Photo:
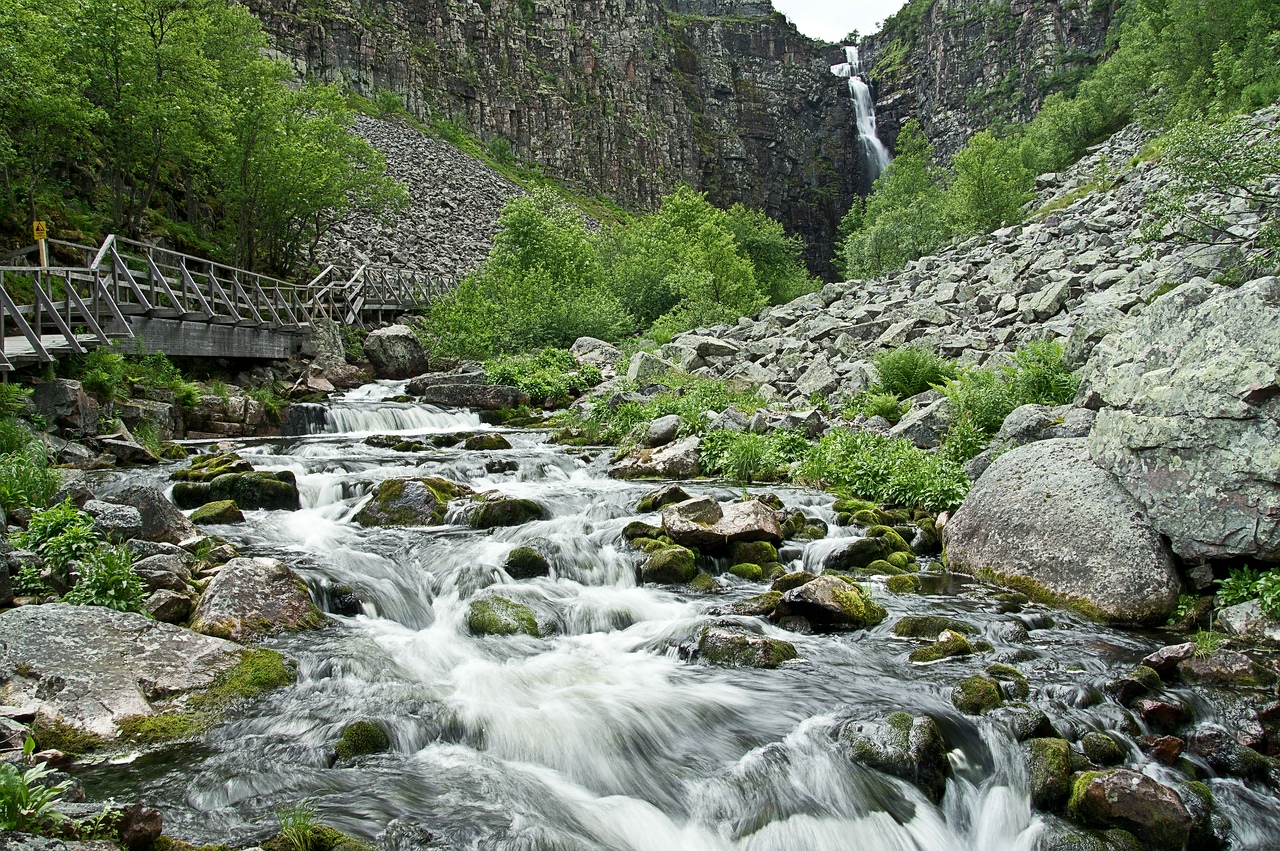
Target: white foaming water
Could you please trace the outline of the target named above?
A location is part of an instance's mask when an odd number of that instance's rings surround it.
[[[389,401],[405,394],[406,381],[381,381],[353,389],[335,401],[326,412],[325,433],[364,436],[377,433],[404,434],[419,432],[444,432],[485,429],[477,413],[470,411],[451,411],[432,406]]]
[[[872,182],[883,173],[892,159],[888,149],[878,137],[874,99],[869,86],[864,78],[857,46],[845,46],[846,62],[832,66],[831,70],[834,75],[847,79],[851,98],[853,102],[859,141],[863,148],[869,178]]]

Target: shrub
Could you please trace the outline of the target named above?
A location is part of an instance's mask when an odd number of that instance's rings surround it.
[[[1055,340],[1032,342],[1014,353],[1015,366],[1002,368],[1009,387],[1010,395],[1016,406],[1029,404],[1062,405],[1072,402],[1079,387],[1079,378],[1068,369],[1061,344]]]
[[[0,383],[0,420],[16,417],[22,413],[31,394],[31,390],[19,384],[9,383]]]
[[[308,798],[296,803],[280,807],[276,811],[281,837],[292,851],[311,851],[312,835],[317,827],[315,807]]]
[[[954,364],[932,352],[919,346],[907,346],[893,350],[878,352],[873,359],[879,376],[879,387],[882,392],[902,398],[909,398],[943,383],[957,374]]]
[[[871,391],[867,391],[856,396],[845,409],[844,414],[851,418],[858,415],[870,417],[880,416],[892,423],[896,424],[905,414],[909,407],[896,394]]]
[[[1228,578],[1214,581],[1219,587],[1216,597],[1220,606],[1228,607],[1252,600],[1258,596],[1256,588],[1260,575],[1257,571],[1248,566],[1230,569]]]
[[[700,460],[703,470],[709,474],[721,473],[734,480],[746,484],[758,481],[771,481],[785,478],[787,464],[806,455],[810,445],[797,431],[779,430],[765,435],[719,430],[706,434],[702,439]]]
[[[74,605],[96,605],[120,611],[140,611],[147,594],[145,586],[132,568],[132,552],[123,546],[104,546],[81,563],[81,576],[74,588],[62,597],[62,601]]]
[[[1280,620],[1280,572],[1273,570],[1262,575],[1255,584],[1254,589],[1257,593],[1261,610],[1272,619]]]
[[[72,784],[70,780],[55,784],[45,780],[53,772],[44,762],[22,771],[12,763],[4,762],[0,764],[0,830],[10,830],[26,833],[41,834],[66,818],[55,809],[59,800]],[[29,759],[34,749],[34,740],[28,737],[24,746],[24,755]]]
[[[93,519],[87,514],[79,510],[69,499],[59,504],[34,512],[25,531],[18,534],[15,539],[21,547],[39,555],[50,568],[64,574],[68,564],[74,561],[82,561],[92,554],[102,541],[93,530]]]
[[[836,429],[825,435],[800,464],[796,478],[809,484],[839,491],[852,496],[885,504],[889,503],[935,511],[945,510],[960,504],[971,485],[959,464],[942,454],[932,454],[919,449],[906,439],[892,439],[873,433]]]
[[[7,513],[19,508],[35,509],[44,507],[60,487],[60,477],[56,471],[50,469],[44,446],[37,442],[32,442],[20,449],[0,454],[0,504]],[[11,435],[4,439],[8,442],[19,439]]]
[[[485,367],[490,383],[516,387],[528,394],[536,402],[550,399],[559,406],[583,391],[600,383],[602,376],[599,369],[593,366],[580,367],[573,355],[563,349],[547,348],[528,355],[504,356],[486,363]]]

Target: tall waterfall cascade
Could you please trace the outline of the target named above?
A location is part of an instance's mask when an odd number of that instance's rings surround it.
[[[834,75],[848,80],[850,95],[854,105],[856,124],[860,143],[862,147],[869,177],[872,182],[886,169],[891,160],[891,154],[877,135],[875,106],[868,83],[864,78],[857,46],[845,46],[846,62],[831,66],[831,70]]]

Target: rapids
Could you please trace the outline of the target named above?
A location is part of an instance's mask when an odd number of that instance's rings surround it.
[[[268,642],[298,661],[298,682],[254,702],[199,742],[120,758],[82,774],[91,795],[145,800],[165,813],[166,833],[198,843],[254,844],[275,831],[275,808],[309,797],[326,823],[370,841],[396,820],[429,828],[442,848],[535,851],[837,851],[1033,851],[1054,832],[1055,819],[1032,811],[1020,747],[996,720],[963,717],[948,700],[953,683],[995,661],[1015,662],[1033,684],[1033,700],[1069,738],[1089,730],[1133,731],[1124,710],[1103,696],[1100,686],[1164,643],[1156,636],[1100,628],[1063,612],[1000,602],[991,590],[956,576],[926,584],[925,594],[897,598],[877,584],[875,596],[890,616],[874,629],[835,635],[790,634],[752,617],[737,621],[794,643],[803,660],[772,670],[718,668],[688,658],[712,606],[758,594],[768,586],[722,575],[722,593],[710,597],[636,583],[637,557],[620,536],[650,484],[609,480],[607,451],[553,447],[540,432],[506,432],[514,449],[498,452],[434,451],[408,454],[370,447],[359,438],[371,433],[484,429],[475,415],[392,401],[404,383],[385,382],[356,390],[331,405],[323,434],[237,443],[258,468],[295,472],[304,502],[300,512],[246,512],[247,524],[216,529],[247,553],[278,556],[299,570],[321,602],[332,585],[350,586],[364,603],[363,615],[333,618],[331,627]],[[372,484],[391,476],[434,474],[542,502],[552,519],[485,534],[454,525],[428,529],[364,529],[351,521]],[[900,709],[937,718],[949,742],[955,775],[938,807],[912,785],[850,762],[832,732],[844,720],[873,718]],[[907,613],[944,614],[973,623],[996,650],[970,658],[914,667],[905,657],[916,644],[893,638],[892,624]],[[549,637],[473,637],[465,627],[467,602],[488,588],[525,603],[557,631]],[[1233,821],[1237,849],[1274,847],[1275,799],[1261,788],[1225,779],[1211,781],[1220,807]],[[376,719],[392,736],[391,752],[338,765],[331,748],[347,722]],[[514,583],[499,567],[509,550],[535,544],[552,562],[552,577]],[[814,491],[774,489],[786,503],[830,520],[832,498]],[[782,550],[791,566],[818,572],[831,539]],[[738,490],[703,482],[686,489],[732,500]],[[1146,762],[1141,768],[1159,780],[1171,770]],[[1220,710],[1201,699],[1194,705],[1209,720]],[[164,489],[168,468],[149,474]],[[854,532],[832,526],[831,538]]]

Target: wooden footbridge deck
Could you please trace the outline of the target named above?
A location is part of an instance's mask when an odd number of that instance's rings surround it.
[[[36,244],[0,258],[0,372],[111,344],[117,340],[133,340],[129,347],[178,356],[281,358],[292,356],[319,320],[330,319],[344,325],[362,326],[373,317],[399,313],[431,302],[451,286],[424,274],[368,265],[342,271],[331,264],[308,282],[291,282],[111,235],[98,247],[47,239],[48,250],[62,265],[39,265]]]

